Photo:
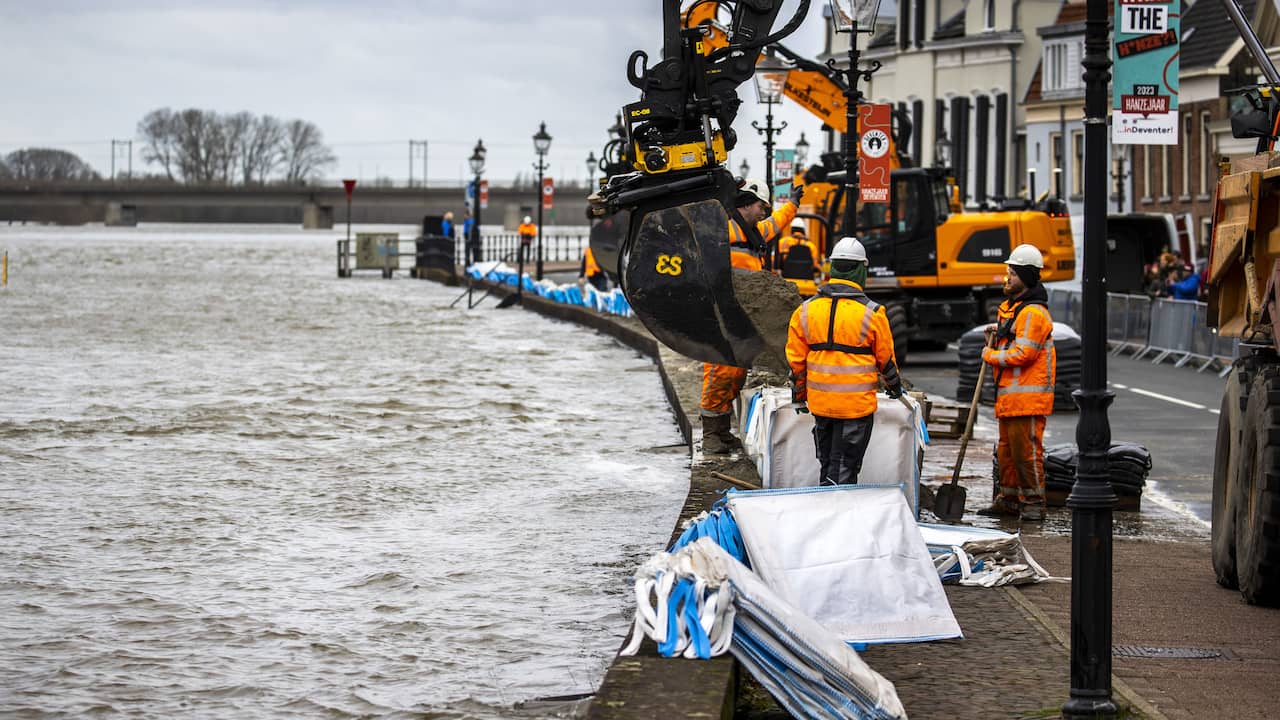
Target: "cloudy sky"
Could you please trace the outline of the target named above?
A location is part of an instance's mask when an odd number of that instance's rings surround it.
[[[136,123],[151,109],[196,107],[224,112],[246,111],[315,122],[340,160],[329,177],[392,177],[403,183],[409,172],[409,139],[427,140],[429,179],[457,183],[468,173],[466,159],[479,137],[489,149],[487,176],[498,182],[531,171],[534,156],[531,138],[543,120],[554,138],[548,161],[556,178],[585,180],[587,151],[598,154],[619,107],[640,98],[626,80],[626,59],[633,50],[643,49],[656,59],[662,42],[660,0],[348,0],[208,0],[201,2],[146,0],[0,0],[0,154],[31,146],[58,147],[78,154],[105,176],[111,163],[111,140],[135,139]],[[731,161],[735,169],[745,156],[756,174],[762,170],[763,151],[751,120],[765,121],[749,82],[738,88],[745,105],[735,124],[742,140]],[[814,0],[804,24],[785,44],[812,57],[822,49],[824,0]],[[820,122],[788,102],[774,114],[790,124],[777,141],[790,148],[803,132],[817,147]],[[134,169],[143,170],[139,142],[134,143]],[[793,12],[798,0],[786,0],[780,19]],[[422,158],[418,156],[412,173],[420,180]],[[117,167],[127,162],[121,149]]]

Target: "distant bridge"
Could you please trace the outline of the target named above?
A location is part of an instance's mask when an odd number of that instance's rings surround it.
[[[305,228],[321,229],[347,223],[347,200],[342,186],[196,186],[133,183],[31,184],[0,181],[0,223],[25,222],[64,224],[105,223],[111,225],[133,225],[140,222],[301,224]],[[461,226],[465,204],[463,187],[425,188],[356,186],[351,205],[351,223],[419,225],[424,215],[441,215],[452,210],[456,225]],[[501,224],[513,230],[524,215],[537,216],[535,203],[541,198],[535,188],[518,189],[490,187],[488,207],[482,210],[483,225]],[[544,225],[586,225],[585,190],[564,188],[556,193],[554,210],[544,211]]]

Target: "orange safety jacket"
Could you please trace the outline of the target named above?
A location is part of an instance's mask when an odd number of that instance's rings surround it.
[[[537,225],[530,223],[521,223],[517,229],[519,235],[523,244],[529,244],[533,238],[537,236]]]
[[[601,268],[596,261],[589,245],[584,250],[582,261],[580,267],[579,277],[594,277],[602,272]]]
[[[818,251],[817,244],[803,236],[798,236],[793,235],[782,238],[779,242],[779,254],[784,260],[791,249],[797,245],[804,245],[809,248],[815,272],[820,271],[821,267],[819,263]]]
[[[819,289],[819,294],[807,300],[795,310],[790,320],[786,353],[796,390],[796,399],[806,401],[811,412],[817,416],[842,419],[862,418],[874,413],[877,406],[876,394],[879,376],[883,377],[887,386],[892,389],[901,387],[890,326],[883,307],[868,298],[858,284],[847,280],[833,279]]]
[[[1047,308],[1047,293],[1041,284],[1015,299],[1007,299],[999,306],[996,348],[983,348],[982,359],[994,367],[997,393],[995,411],[996,417],[1046,416],[1052,413],[1056,378],[1056,352],[1052,337],[1053,322]]]
[[[782,228],[788,227],[798,211],[797,205],[788,201],[772,212],[771,216],[758,222],[756,226],[758,232],[766,245],[772,240],[782,234]],[[729,219],[729,237],[731,249],[736,246],[749,247],[748,240],[744,232],[735,220]]]

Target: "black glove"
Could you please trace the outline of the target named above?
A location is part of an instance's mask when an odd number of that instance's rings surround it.
[[[902,397],[903,393],[903,388],[900,384],[894,386],[887,389],[886,392],[889,398],[894,399],[898,399]]]
[[[790,195],[790,198],[793,204],[799,206],[804,190],[804,186],[800,184],[793,184]]]

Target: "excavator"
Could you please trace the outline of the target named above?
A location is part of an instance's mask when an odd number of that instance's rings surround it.
[[[839,131],[846,130],[843,79],[832,68],[803,58],[780,44],[802,21],[810,3],[804,1],[780,31],[769,32],[783,3],[769,0],[696,0],[682,11],[679,0],[664,0],[664,58],[650,69],[644,52],[632,53],[627,79],[642,92],[642,100],[623,108],[621,135],[611,168],[631,170],[610,176],[592,197],[589,213],[601,220],[592,231],[592,249],[605,267],[614,267],[635,313],[659,340],[688,357],[744,367],[764,348],[759,329],[773,319],[747,315],[757,307],[735,296],[728,255],[728,221],[739,219],[732,205],[738,182],[722,165],[737,139],[731,125],[740,104],[735,87],[750,78],[763,52],[774,52],[792,64],[783,93]],[[840,155],[831,154],[797,180],[807,188],[800,204],[822,218],[810,232],[825,250],[833,237],[857,233],[869,254],[868,294],[885,305],[901,358],[911,340],[950,341],[989,317],[1002,298],[1003,260],[1018,243],[1036,244],[1046,256],[1045,282],[1074,278],[1074,245],[1064,203],[1051,198],[1039,205],[997,212],[961,213],[945,169],[908,168],[910,158],[899,150],[908,144],[910,125],[900,116],[894,125],[890,203],[860,203],[853,233],[842,227],[844,175]],[[746,229],[749,240],[759,243],[753,228]]]

